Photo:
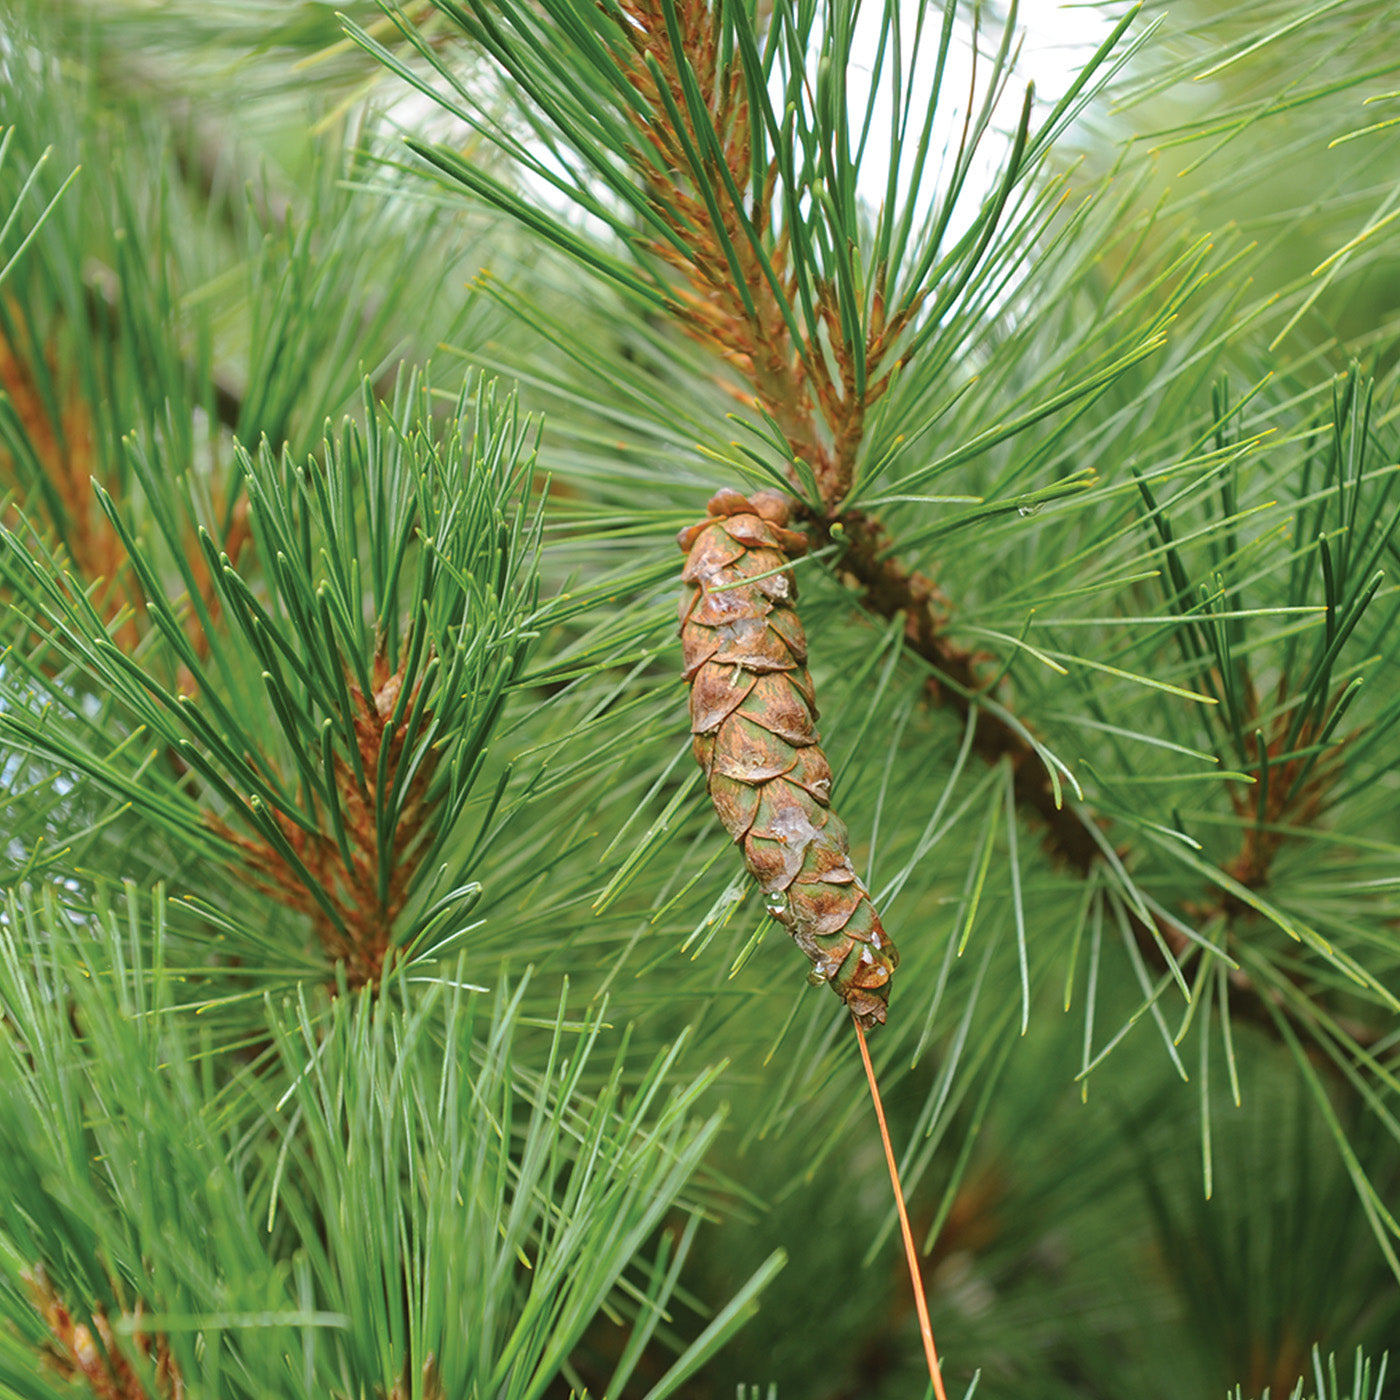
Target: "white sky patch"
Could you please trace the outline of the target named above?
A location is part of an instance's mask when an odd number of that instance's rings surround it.
[[[1019,56],[995,112],[992,127],[972,161],[958,207],[942,242],[956,241],[995,184],[1004,163],[1027,83],[1034,81],[1037,98],[1032,120],[1034,130],[1112,29],[1128,4],[1062,3],[1057,0],[1020,0],[1015,26],[1021,37]],[[1002,34],[1002,19],[988,8],[983,13],[977,39],[979,54],[974,66],[972,48],[974,3],[960,3],[920,186],[915,197],[916,225],[936,209],[957,155],[971,102],[974,117],[985,99],[987,81]],[[877,83],[869,135],[859,159],[857,194],[874,214],[887,198],[891,156],[891,115],[896,92],[890,51],[886,53],[879,76],[873,74],[884,0],[864,0],[856,25],[854,50],[847,74],[852,144],[858,142],[873,82]],[[899,88],[909,115],[895,198],[901,207],[908,201],[915,146],[928,109],[943,16],[941,0],[903,0],[904,62]],[[604,222],[583,214],[571,196],[540,175],[520,167],[516,177],[529,198],[564,221],[608,240]],[[406,94],[389,109],[396,123],[452,145],[461,145],[461,126],[419,94]],[[531,143],[535,158],[571,183],[562,165],[540,145]],[[909,55],[922,2],[925,30],[916,56]],[[608,205],[615,202],[598,181],[586,180],[593,196]]]
[[[1038,93],[1052,102],[1064,94],[1074,77],[1110,33],[1127,8],[1125,4],[1112,11],[1098,5],[1060,3],[1056,0],[1022,0],[1018,21],[1026,36],[1018,68],[1023,80],[1034,80]]]
[[[948,236],[955,240],[993,187],[1008,150],[1028,82],[1037,90],[1032,130],[1069,87],[1126,8],[1060,3],[1056,0],[1021,0],[1015,26],[1020,38],[1019,54],[995,112],[992,128],[975,156]],[[960,8],[942,82],[926,167],[916,200],[926,212],[935,208],[957,153],[970,108],[974,121],[986,97],[986,87],[1004,31],[1000,19],[984,15],[977,36],[978,59],[973,59],[972,5]],[[872,72],[878,50],[883,5],[867,3],[857,22],[855,47],[848,77],[852,126],[862,122],[872,83],[877,81],[871,134],[860,159],[858,193],[874,212],[887,196],[891,149],[889,134],[896,86],[888,51],[878,78]],[[916,58],[906,61],[901,83],[910,131],[901,154],[897,200],[908,197],[915,133],[928,108],[935,74],[941,7],[924,0],[926,31]],[[906,47],[911,43],[920,7],[919,0],[905,0],[902,16]]]

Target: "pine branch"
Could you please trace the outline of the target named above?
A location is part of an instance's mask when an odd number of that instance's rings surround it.
[[[134,654],[120,643],[124,617],[109,622],[95,601],[68,581],[35,522],[0,531],[0,578],[31,639],[6,668],[0,727],[13,745],[69,775],[80,774],[127,802],[180,847],[214,862],[270,902],[306,920],[328,973],[338,962],[351,988],[377,982],[395,955],[426,956],[450,915],[462,916],[470,890],[445,858],[479,779],[492,737],[542,621],[534,563],[540,519],[528,502],[533,430],[487,390],[474,404],[460,396],[448,431],[434,434],[426,392],[410,381],[399,396],[400,423],[375,406],[366,383],[363,433],[348,423],[324,445],[324,463],[299,464],[264,443],[256,456],[240,451],[247,515],[236,514],[219,548],[189,495],[171,491],[142,453],[132,459],[145,499],[162,505],[164,533],[188,587],[183,605],[169,598],[160,559],[100,486],[101,508],[144,602],[145,636]],[[87,724],[82,694],[103,694],[114,710],[105,724]],[[267,581],[233,556],[249,538]],[[250,927],[239,936],[259,961],[264,953]],[[197,527],[197,568],[181,547]]]
[[[929,374],[922,351],[959,299],[977,289],[996,248],[1027,222],[1014,200],[1064,115],[1062,103],[1033,134],[1029,96],[1009,139],[1001,175],[966,235],[940,262],[925,254],[921,279],[894,280],[894,270],[874,257],[857,216],[841,86],[834,79],[843,41],[837,24],[821,38],[831,48],[813,94],[803,73],[810,35],[795,13],[780,5],[763,37],[743,9],[714,10],[702,0],[630,0],[601,18],[588,41],[560,2],[534,21],[510,5],[497,16],[483,4],[451,4],[447,10],[528,93],[527,119],[572,143],[598,178],[634,210],[635,225],[607,215],[579,181],[570,191],[613,225],[677,326],[721,358],[785,446],[787,476],[818,550],[835,549],[838,570],[869,613],[902,626],[905,648],[932,671],[928,697],[964,722],[975,754],[990,766],[1009,765],[1016,808],[1038,828],[1055,862],[1083,878],[1103,868],[1126,892],[1128,916],[1140,956],[1179,982],[1196,909],[1153,915],[1127,878],[1131,846],[1117,851],[1105,832],[1110,820],[1081,799],[1070,801],[1031,724],[992,694],[1000,674],[951,635],[956,605],[946,585],[901,562],[908,545],[860,501],[859,466],[870,455],[870,416],[896,381]],[[1148,324],[1127,331],[1092,371],[1028,418],[1092,397],[1160,344],[1159,334],[1201,283],[1199,250],[1183,258]],[[1297,731],[1277,739],[1286,793],[1271,797],[1303,822],[1322,811],[1326,772],[1307,743],[1293,762]],[[1278,844],[1269,834],[1281,807],[1263,814],[1221,878],[1262,889]],[[418,143],[415,149],[476,192],[522,215],[441,148]],[[594,74],[616,110],[606,115],[582,105],[576,81],[562,76],[565,61]],[[545,215],[531,215],[536,230],[577,256],[577,236]],[[798,126],[784,127],[768,91],[781,74]],[[966,456],[1022,429],[1012,422],[967,448]],[[1270,997],[1236,967],[1232,979],[1245,996]],[[1004,47],[987,85],[995,93],[1008,74]],[[1322,684],[1307,704],[1339,705]],[[1322,712],[1305,722],[1304,739],[1321,734]],[[1103,63],[1122,32],[1121,26],[1088,68]],[[903,478],[904,490],[922,485],[925,472]],[[1362,1030],[1359,1045],[1377,1040],[1380,1030]],[[894,140],[890,164],[898,170],[902,147]],[[1352,599],[1352,625],[1367,600]],[[1261,1007],[1255,1019],[1268,1028],[1273,1018]],[[990,96],[976,133],[987,130]]]
[[[82,581],[98,590],[94,606],[107,622],[124,613],[121,644],[133,647],[140,636],[135,617],[141,602],[139,587],[124,568],[120,541],[95,506],[88,481],[94,471],[94,426],[84,401],[72,385],[53,384],[53,351],[44,352],[34,342],[34,330],[16,306],[6,306],[0,340],[0,393],[4,394],[5,436],[10,445],[0,449],[0,482],[16,497],[33,501],[44,507],[52,537],[61,542]],[[48,405],[31,366],[40,362],[48,363],[47,385],[63,394],[59,404]]]
[[[91,1314],[92,1327],[75,1320],[70,1308],[58,1297],[41,1263],[21,1273],[33,1303],[51,1334],[42,1362],[70,1385],[81,1381],[96,1400],[181,1400],[187,1390],[166,1338],[140,1329],[140,1309],[122,1322],[135,1322],[135,1346],[144,1357],[154,1360],[154,1390],[148,1389],[127,1359],[105,1311],[99,1305]]]

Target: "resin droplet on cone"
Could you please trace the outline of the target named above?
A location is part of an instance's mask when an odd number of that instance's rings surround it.
[[[807,663],[806,639],[794,607],[798,589],[787,562],[807,549],[805,537],[787,528],[790,502],[780,492],[762,491],[749,498],[726,488],[711,498],[708,519],[681,531],[677,541],[688,557],[681,577],[690,586],[681,604],[681,634],[690,701],[694,750],[716,811],[766,896],[770,914],[785,925],[813,965],[811,980],[830,984],[865,1028],[885,1021],[890,979],[899,957],[865,888],[850,863],[846,827],[829,808],[831,773],[814,724],[818,713]]]

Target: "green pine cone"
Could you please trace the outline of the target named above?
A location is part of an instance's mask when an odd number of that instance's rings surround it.
[[[747,867],[767,895],[769,911],[785,925],[813,965],[810,980],[829,983],[865,1028],[885,1022],[890,978],[899,958],[865,887],[851,865],[846,827],[829,808],[831,773],[814,724],[818,712],[806,660],[806,639],[794,607],[797,589],[787,561],[806,550],[806,538],[788,529],[789,501],[780,492],[762,491],[749,498],[725,488],[709,501],[709,518],[682,531],[677,540],[688,558],[681,578],[692,587],[680,606],[685,677],[690,684],[693,746],[717,814],[735,842],[742,843]]]

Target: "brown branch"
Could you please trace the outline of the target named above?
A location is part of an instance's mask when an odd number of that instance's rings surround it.
[[[102,470],[97,451],[92,411],[73,384],[64,385],[52,344],[41,353],[26,315],[11,298],[5,315],[13,330],[13,341],[0,332],[0,386],[28,443],[39,479],[32,481],[11,453],[0,448],[0,481],[25,502],[31,521],[48,527],[83,584],[93,586],[89,601],[106,622],[116,623],[111,640],[129,654],[140,644],[147,624],[146,598],[117,530],[97,504],[92,483],[95,478],[117,500],[123,495],[120,482]],[[184,546],[197,593],[209,618],[218,619],[220,601],[192,526],[185,531]],[[233,503],[224,550],[235,563],[251,540],[246,501]],[[206,657],[211,640],[191,606],[186,631],[197,656]],[[41,358],[47,363],[47,381],[59,385],[60,403],[48,404],[35,369]],[[179,687],[187,693],[195,692],[195,678],[181,666]],[[215,516],[225,515],[225,505],[215,494]]]
[[[878,368],[919,310],[919,296],[888,316],[883,293],[884,269],[876,269],[872,316],[861,349],[870,374],[864,393],[857,393],[856,352],[846,339],[834,285],[821,279],[814,286],[818,326],[799,344],[784,311],[798,303],[798,285],[786,234],[775,235],[772,208],[780,170],[771,162],[761,186],[753,189],[751,130],[742,63],[737,53],[720,66],[712,16],[705,0],[680,0],[677,17],[686,62],[707,106],[709,131],[698,131],[685,97],[686,85],[657,0],[628,0],[626,34],[636,56],[626,73],[649,114],[629,113],[642,145],[633,162],[654,207],[676,237],[652,241],[650,251],[680,275],[672,310],[683,328],[727,362],[747,382],[743,398],[752,394],[783,431],[792,453],[812,466],[828,513],[848,492],[867,414],[889,384]],[[679,111],[684,132],[674,130],[670,111]],[[730,187],[747,200],[748,208],[736,207]]]
[[[134,1344],[146,1358],[154,1357],[156,1390],[152,1392],[143,1383],[122,1350],[106,1313],[100,1306],[91,1313],[91,1327],[78,1321],[50,1283],[42,1264],[21,1272],[32,1302],[50,1331],[43,1357],[50,1368],[69,1384],[82,1380],[95,1400],[181,1400],[186,1393],[183,1379],[164,1336],[136,1330],[133,1334]]]
[[[296,865],[267,838],[238,833],[223,816],[205,813],[208,828],[239,852],[257,891],[305,916],[328,959],[344,964],[347,982],[352,989],[379,981],[389,960],[392,929],[406,903],[432,810],[425,798],[436,767],[436,752],[426,753],[404,791],[400,818],[389,838],[389,851],[382,851],[377,819],[377,780],[383,749],[387,787],[393,787],[402,757],[412,697],[397,725],[393,721],[403,679],[382,656],[375,657],[373,696],[367,699],[352,678],[346,684],[357,711],[354,721],[362,783],[353,763],[337,754],[332,775],[350,857],[349,865],[330,827],[330,814],[321,812],[322,829],[310,833],[287,812],[272,811],[282,837],[333,911],[327,909]],[[390,869],[386,895],[381,896],[378,872],[386,859]]]
[[[937,673],[929,686],[930,697],[965,721],[976,710],[973,749],[989,766],[1008,761],[1012,767],[1015,798],[1018,807],[1040,819],[1046,847],[1057,861],[1083,877],[1103,854],[1078,812],[1059,804],[1043,762],[1020,733],[993,711],[976,704],[987,682],[979,672],[977,655],[955,645],[945,633],[947,599],[940,588],[920,572],[907,570],[890,551],[889,536],[879,520],[853,510],[839,518],[840,538],[846,547],[838,568],[858,593],[862,607],[885,619],[903,616],[905,645]],[[823,545],[836,539],[830,524],[814,520],[812,525]]]
[[[43,512],[46,524],[65,551],[80,579],[98,586],[90,601],[107,622],[127,613],[112,639],[126,650],[134,647],[140,636],[138,616],[143,614],[141,589],[127,563],[125,551],[115,530],[96,506],[90,482],[97,469],[92,413],[71,385],[63,389],[61,403],[48,403],[34,366],[46,357],[49,383],[57,381],[52,345],[45,356],[35,342],[32,327],[12,299],[6,308],[14,339],[0,333],[0,393],[4,394],[24,436],[41,480],[31,480],[12,453],[0,448],[0,481],[16,492],[32,512]]]
[[[904,617],[904,645],[937,673],[927,688],[931,699],[965,720],[977,709],[972,749],[986,764],[1011,763],[1016,809],[1039,824],[1045,849],[1057,864],[1085,878],[1105,857],[1087,823],[1101,820],[1080,809],[1057,804],[1055,791],[1043,762],[1021,734],[994,711],[977,705],[976,695],[986,687],[977,656],[955,645],[945,634],[947,599],[938,587],[920,573],[906,570],[892,552],[887,532],[878,521],[857,511],[840,517],[841,537],[846,546],[839,567],[869,612],[886,619]],[[1329,785],[1337,772],[1334,759],[1306,774],[1306,758],[1285,758],[1274,767],[1267,795],[1261,783],[1251,789],[1266,806],[1244,830],[1241,850],[1224,870],[1250,889],[1262,888],[1285,837],[1276,828],[1287,820],[1305,830],[1324,811]],[[1168,972],[1162,944],[1179,960],[1195,946],[1180,925],[1158,915],[1151,928],[1130,908],[1127,914],[1138,949],[1158,972]],[[1230,985],[1245,998],[1231,1013],[1276,1037],[1278,1031],[1270,1010],[1290,1014],[1284,998],[1237,969],[1230,973]],[[1232,927],[1227,944],[1236,936],[1233,927],[1258,916],[1251,907],[1228,892],[1204,912],[1222,914]],[[1363,1049],[1380,1042],[1385,1031],[1350,1020],[1345,1031]],[[1270,749],[1276,759],[1282,756],[1287,715],[1279,716]],[[822,544],[835,540],[831,525],[816,519],[810,524]],[[1309,749],[1311,729],[1292,745],[1299,752]]]

